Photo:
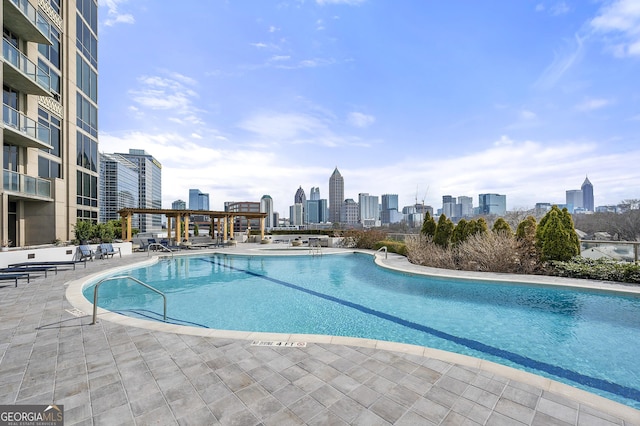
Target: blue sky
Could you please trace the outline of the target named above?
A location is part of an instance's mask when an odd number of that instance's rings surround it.
[[[624,199],[640,198],[640,0],[513,1],[349,0],[180,0],[100,0],[99,67],[100,151],[125,152],[130,148],[145,149],[163,164],[163,208],[176,199],[188,200],[188,190],[193,187],[210,194],[211,209],[222,210],[224,201],[256,201],[268,193],[284,218],[300,185],[308,196],[311,186],[319,186],[322,198],[328,198],[328,180],[336,165],[345,179],[345,197],[357,200],[358,193],[398,193],[401,206],[422,202],[441,208],[442,195],[471,196],[477,206],[479,193],[507,194],[507,209],[532,208],[536,202],[564,203],[567,189],[579,189],[587,174],[594,187],[595,205],[616,204]]]

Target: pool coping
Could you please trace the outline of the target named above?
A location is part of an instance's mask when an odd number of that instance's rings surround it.
[[[640,423],[640,410],[581,389],[548,378],[483,359],[432,348],[416,345],[371,339],[324,335],[252,332],[210,329],[170,324],[128,317],[98,307],[96,318],[121,325],[156,331],[195,336],[253,341],[273,341],[319,343],[351,346],[391,351],[436,359],[442,361],[475,368],[534,386],[572,399],[630,422]],[[540,282],[536,280],[539,276],[521,276],[513,274],[493,274],[443,270],[410,264],[405,257],[389,253],[384,259],[380,254],[369,250],[349,249],[338,249],[324,254],[341,254],[356,252],[372,255],[379,266],[405,273],[411,273],[442,278],[514,282],[526,284],[557,286],[628,293],[640,295],[640,289],[628,290],[626,285],[555,277],[548,277]],[[121,271],[153,264],[169,255],[155,255],[143,261],[98,272],[66,283],[65,297],[74,308],[92,315],[94,305],[84,297],[82,290],[92,282]],[[214,250],[175,254],[179,256],[191,256],[206,253],[234,255],[265,255],[265,250],[256,249],[244,250]],[[307,255],[303,250],[293,250],[290,254]],[[278,250],[278,256],[285,250]]]

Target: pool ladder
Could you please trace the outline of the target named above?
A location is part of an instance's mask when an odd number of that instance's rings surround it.
[[[378,252],[383,251],[384,251],[385,255],[385,259],[387,259],[388,251],[387,246],[384,246],[380,247],[376,252],[376,256]]]
[[[320,241],[316,241],[314,242],[309,242],[309,253],[314,256],[319,255],[317,256],[322,256],[321,246]]]
[[[162,292],[147,284],[131,276],[121,276],[111,277],[103,279],[96,284],[94,288],[93,311],[93,320],[91,325],[95,325],[97,322],[98,293],[98,289],[101,284],[105,282],[114,280],[123,279],[128,279],[134,281],[134,282],[143,286],[156,293],[157,293],[163,297],[164,306],[163,319],[166,323],[166,312],[167,308],[166,299],[166,295]]]

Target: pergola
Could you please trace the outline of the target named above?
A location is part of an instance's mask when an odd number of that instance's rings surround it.
[[[264,223],[268,213],[234,212],[195,210],[158,209],[136,208],[125,208],[118,211],[122,220],[122,237],[123,241],[131,241],[132,237],[132,218],[134,214],[162,214],[166,215],[168,221],[167,226],[167,237],[171,240],[172,222],[173,220],[175,233],[176,241],[188,240],[189,217],[192,215],[199,215],[208,216],[211,221],[210,230],[217,229],[217,234],[222,235],[224,241],[234,237],[234,222],[236,217],[244,217],[248,220],[253,219],[260,219],[260,240],[264,239]],[[182,235],[180,223],[183,219],[185,223],[185,228],[184,235]]]

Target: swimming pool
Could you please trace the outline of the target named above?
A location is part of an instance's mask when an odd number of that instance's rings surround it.
[[[133,269],[116,275],[128,274],[167,293],[169,322],[217,329],[348,336],[408,343],[450,351],[485,359],[548,377],[598,394],[640,409],[640,372],[636,365],[640,347],[640,298],[600,292],[529,285],[508,285],[483,281],[459,281],[402,274],[375,266],[370,255],[357,254],[322,256],[230,256],[217,254],[166,259],[150,267]],[[136,317],[161,319],[162,301],[158,296],[126,281],[112,281],[100,287],[100,307]],[[93,287],[84,289],[85,297],[92,301]]]

